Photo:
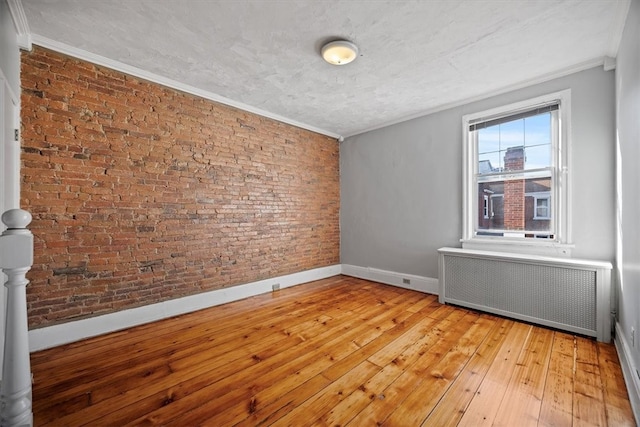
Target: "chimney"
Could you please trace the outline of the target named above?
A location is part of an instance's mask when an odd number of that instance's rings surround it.
[[[506,180],[504,184],[504,228],[507,230],[525,230],[525,183],[524,179],[517,179],[515,180]],[[512,147],[508,148],[504,158],[504,167],[505,171],[516,171],[523,170],[525,162],[524,147]]]

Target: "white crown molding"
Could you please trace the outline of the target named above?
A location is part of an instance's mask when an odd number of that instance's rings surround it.
[[[206,91],[148,71],[65,44],[37,34],[31,35],[32,43],[61,53],[124,73],[174,89],[222,104],[227,105],[248,112],[293,126],[320,134],[339,140],[342,136],[338,134],[287,118],[219,95],[212,92]]]
[[[6,0],[16,30],[18,46],[22,49],[28,50],[32,50],[32,43],[31,36],[25,12],[21,0]]]
[[[29,346],[31,352],[37,351],[120,330],[219,305],[261,294],[272,292],[272,286],[278,284],[281,289],[338,275],[341,271],[341,265],[337,264],[245,284],[198,294],[98,316],[46,327],[35,329],[29,331]]]
[[[511,85],[475,96],[448,103],[407,116],[366,128],[350,133],[343,135],[346,138],[386,127],[400,123],[433,114],[453,108],[465,105],[499,95],[542,83],[599,66],[605,65],[605,57],[600,57],[587,61],[553,72],[549,73]]]
[[[612,31],[611,31],[608,43],[607,56],[612,58],[616,58],[622,38],[627,16],[631,5],[631,0],[619,0],[617,3],[616,12],[612,26]]]
[[[605,56],[604,61],[603,67],[605,71],[611,71],[616,69],[616,62],[617,62],[615,57]]]

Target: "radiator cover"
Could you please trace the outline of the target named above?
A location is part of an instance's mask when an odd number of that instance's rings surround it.
[[[604,262],[532,256],[442,247],[439,251],[440,262],[439,281],[439,299],[441,303],[449,303],[489,312],[581,334],[596,337],[600,341],[609,342],[611,337],[610,298],[611,264]]]

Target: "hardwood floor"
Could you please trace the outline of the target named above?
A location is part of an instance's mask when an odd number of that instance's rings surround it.
[[[143,425],[190,426],[318,425],[369,426],[490,426],[616,426],[635,425],[615,348],[589,339],[455,307],[440,305],[434,296],[343,276],[338,276],[32,354],[34,414],[36,426],[108,426]]]

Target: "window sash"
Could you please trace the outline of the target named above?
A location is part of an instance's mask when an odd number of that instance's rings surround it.
[[[475,175],[477,183],[500,182],[514,180],[540,178],[546,178],[548,177],[553,178],[554,174],[554,168],[552,167],[539,169],[515,171],[480,174]]]
[[[511,111],[484,119],[478,119],[470,123],[468,127],[468,137],[467,141],[469,145],[472,177],[471,184],[471,208],[472,224],[471,237],[480,239],[487,238],[506,238],[501,236],[489,236],[493,234],[508,234],[511,238],[515,234],[523,234],[522,241],[528,241],[533,239],[523,235],[549,235],[559,240],[559,234],[557,228],[560,212],[556,207],[560,205],[558,202],[550,203],[548,220],[550,221],[549,229],[544,231],[536,230],[489,230],[480,228],[478,214],[479,210],[478,189],[479,184],[494,182],[503,182],[511,180],[517,180],[537,178],[550,178],[551,182],[550,201],[555,200],[559,197],[556,181],[561,169],[562,160],[559,156],[561,139],[560,116],[560,100],[554,99],[537,106]],[[487,127],[540,114],[551,111],[551,166],[538,169],[480,173],[478,169],[479,162],[478,147],[478,130]],[[534,204],[534,219],[538,210]]]

